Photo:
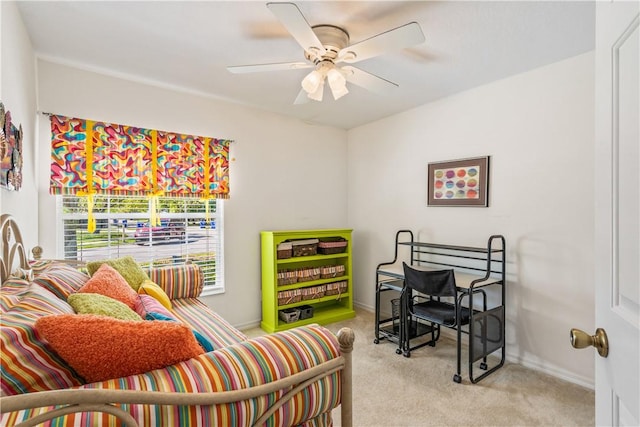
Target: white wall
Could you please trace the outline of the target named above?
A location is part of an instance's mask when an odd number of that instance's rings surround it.
[[[184,133],[232,139],[230,173],[231,199],[224,201],[225,273],[226,294],[204,297],[205,302],[236,326],[257,325],[261,317],[260,295],[261,291],[259,231],[269,229],[303,229],[345,227],[347,222],[346,197],[346,131],[342,130],[305,124],[300,121],[202,97],[116,78],[45,61],[38,61],[39,109],[45,112]],[[42,172],[39,183],[40,216],[41,226],[40,241],[47,254],[55,251],[54,197],[48,194],[48,174]],[[38,142],[42,150],[39,166],[42,171],[48,171],[50,135],[47,118],[42,116]]]
[[[578,352],[569,345],[570,327],[594,330],[593,232],[594,136],[594,81],[593,52],[573,58],[474,89],[349,131],[348,136],[349,225],[354,228],[356,301],[366,307],[374,307],[375,268],[378,263],[393,260],[395,230],[408,228],[419,234],[419,240],[483,247],[491,234],[504,234],[507,242],[507,348],[508,358],[588,386],[593,385],[594,367],[593,352]],[[491,155],[490,208],[426,207],[426,169],[429,162]]]
[[[22,125],[23,133],[23,181],[22,188],[18,191],[9,191],[5,189],[0,189],[0,212],[10,214],[20,221],[23,240],[28,248],[35,246],[38,240],[38,229],[36,175],[34,166],[36,157],[35,136],[35,115],[36,103],[35,64],[33,48],[17,8],[15,2],[0,2],[1,35],[0,42],[1,70],[0,99],[4,104],[6,110],[10,111],[13,123],[17,126]]]

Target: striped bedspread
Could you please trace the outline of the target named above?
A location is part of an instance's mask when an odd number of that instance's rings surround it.
[[[36,277],[32,282],[14,278],[2,284],[0,303],[2,373],[0,394],[4,396],[58,389],[105,389],[197,393],[238,390],[269,383],[295,374],[339,356],[339,345],[331,332],[320,326],[312,325],[256,338],[250,340],[198,299],[204,284],[201,270],[195,265],[163,267],[149,272],[150,279],[162,286],[171,299],[172,311],[176,318],[202,334],[211,342],[215,351],[162,369],[98,383],[86,384],[42,340],[33,326],[37,319],[45,315],[73,313],[73,309],[66,303],[66,298],[86,282],[88,276],[64,264],[39,263],[33,266]],[[136,419],[140,426],[156,427],[173,426],[250,426],[288,390],[279,390],[268,395],[248,400],[212,406],[119,405]],[[299,391],[268,420],[267,426],[332,426],[331,410],[339,405],[341,400],[340,373],[333,373]],[[98,413],[88,414],[71,414],[42,425],[48,426],[121,426],[114,416]],[[11,426],[51,409],[40,408],[4,414],[0,417],[0,426]]]
[[[172,312],[177,319],[188,325],[208,338],[215,350],[246,340],[246,336],[236,329],[223,318],[211,310],[197,298],[202,291],[204,284],[204,279],[201,268],[194,264],[176,266],[170,266],[153,269],[148,272],[150,279],[162,287],[171,300]]]
[[[207,337],[215,349],[219,349],[243,341],[247,339],[246,335],[236,329],[223,318],[211,310],[202,302],[195,298],[181,298],[183,299],[172,300],[172,312],[177,319],[190,326],[195,330]]]
[[[263,384],[286,377],[339,356],[339,345],[331,332],[320,326],[311,325],[248,340],[211,352],[167,368],[125,378],[85,385],[77,388],[127,389],[184,393],[237,390]],[[267,408],[288,390],[281,390],[259,398],[215,406],[193,406],[121,405],[143,426],[153,427],[164,426],[251,426]],[[340,375],[335,373],[304,388],[274,414],[267,422],[267,426],[331,426],[331,409],[339,405],[341,394]],[[45,424],[51,426],[112,426],[119,425],[112,416],[97,414],[71,414],[55,423]],[[41,413],[43,409],[7,414],[0,420],[0,424],[10,426],[19,421]]]

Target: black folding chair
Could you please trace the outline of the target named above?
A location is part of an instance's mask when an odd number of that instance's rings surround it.
[[[454,274],[453,270],[417,270],[403,262],[405,285],[403,292],[403,299],[406,312],[405,319],[408,325],[415,321],[429,322],[431,329],[431,340],[411,348],[411,341],[412,335],[405,326],[403,349],[405,357],[410,357],[410,351],[427,345],[434,346],[440,335],[440,326],[456,329],[462,325],[468,324],[470,315],[468,308],[461,306],[460,301],[462,296],[458,296]]]

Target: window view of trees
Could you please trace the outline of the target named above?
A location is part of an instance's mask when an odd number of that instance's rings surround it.
[[[94,196],[93,216],[96,222],[96,230],[92,233],[87,232],[87,217],[88,213],[86,197],[62,196],[63,239],[64,258],[88,261],[92,260],[132,256],[142,265],[150,267],[171,264],[195,263],[201,266],[205,275],[205,285],[210,286],[221,285],[222,281],[216,266],[221,264],[222,251],[216,201],[195,199],[158,197],[155,208],[157,223],[151,224],[153,204],[150,198],[138,196]],[[210,204],[207,215],[206,203]]]

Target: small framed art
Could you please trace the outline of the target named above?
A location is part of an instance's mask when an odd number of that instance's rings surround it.
[[[447,161],[430,163],[428,165],[427,194],[427,205],[432,206],[466,206],[487,207],[489,203],[489,156],[480,157]]]
[[[22,126],[17,127],[12,123],[11,114],[4,106],[0,100],[0,188],[8,190],[16,191],[20,190],[22,183],[22,164],[23,160],[22,145],[22,139],[23,135]]]

